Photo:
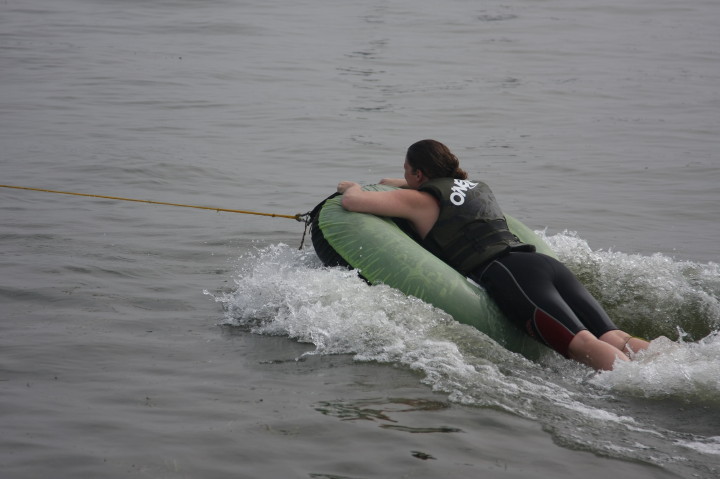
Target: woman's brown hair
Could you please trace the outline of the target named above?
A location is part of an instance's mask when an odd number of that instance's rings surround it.
[[[467,173],[459,167],[459,161],[455,155],[451,152],[447,146],[437,141],[431,139],[427,139],[416,142],[409,147],[406,156],[406,160],[413,169],[422,171],[424,175],[431,179],[447,177],[458,179],[467,179]]]

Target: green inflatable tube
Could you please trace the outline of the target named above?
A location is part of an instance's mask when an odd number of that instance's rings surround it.
[[[349,212],[342,207],[340,195],[326,200],[316,207],[312,233],[313,244],[318,255],[326,265],[345,264],[357,270],[371,284],[384,284],[397,289],[407,295],[416,297],[446,312],[459,322],[473,326],[506,348],[532,359],[537,359],[547,348],[510,323],[497,308],[486,292],[426,250],[410,237],[391,219],[363,213]],[[547,244],[529,228],[517,220],[505,215],[510,229],[521,241],[535,245],[538,252],[555,256]],[[393,189],[381,184],[362,187],[367,190],[379,191]]]

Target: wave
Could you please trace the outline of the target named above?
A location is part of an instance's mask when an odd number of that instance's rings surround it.
[[[653,451],[651,462],[703,474],[720,456],[720,443],[716,434],[720,421],[707,417],[720,417],[720,381],[716,373],[720,350],[718,294],[720,281],[717,265],[677,262],[659,255],[643,256],[591,250],[576,234],[563,233],[545,239],[627,330],[648,336],[666,335],[654,341],[647,352],[639,353],[633,362],[618,364],[614,371],[598,373],[551,352],[536,363],[505,349],[474,328],[458,323],[441,310],[384,285],[369,286],[352,270],[324,267],[313,251],[299,251],[282,244],[260,248],[238,259],[233,289],[211,295],[225,308],[223,324],[238,327],[257,334],[286,336],[316,346],[309,354],[351,354],[356,360],[395,364],[420,373],[422,382],[436,391],[447,394],[450,401],[476,407],[489,407],[540,422],[559,444],[617,458],[647,461],[649,449]],[[682,425],[676,423],[676,408],[685,408]],[[695,341],[689,340],[706,332],[705,336]]]
[[[692,341],[701,339],[720,328],[720,265],[713,263],[703,264],[687,261],[678,261],[659,253],[648,256],[601,250],[594,251],[575,232],[567,232],[544,238],[566,265],[571,269],[603,306],[614,321],[621,327],[636,335],[651,338],[663,335],[676,339],[681,338]]]

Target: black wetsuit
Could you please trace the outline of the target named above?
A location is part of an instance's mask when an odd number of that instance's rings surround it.
[[[552,257],[534,252],[534,247],[520,242],[510,231],[491,190],[482,182],[441,178],[427,181],[418,189],[433,195],[439,201],[440,211],[438,220],[423,241],[426,248],[483,287],[505,315],[528,334],[567,357],[569,343],[579,331],[588,330],[597,337],[609,331],[618,329],[598,303],[567,267]]]

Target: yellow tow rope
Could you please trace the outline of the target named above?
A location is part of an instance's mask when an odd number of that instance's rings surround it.
[[[244,210],[230,209],[192,205],[137,199],[109,196],[61,191],[37,188],[7,185],[0,185],[0,187],[5,188],[17,189],[69,195],[124,201],[182,207],[209,210],[220,212],[225,212],[247,214],[294,219],[302,223],[308,215],[308,213],[302,214],[289,215],[248,211]]]
[[[232,209],[182,204],[120,197],[90,194],[52,190],[38,188],[8,185],[0,185],[0,188],[5,188],[43,192],[96,198],[143,203],[181,207],[209,210],[219,212],[225,212],[266,216],[293,219],[299,222],[305,223],[305,227],[299,249],[303,248],[304,242],[308,228],[311,222],[311,212],[301,214],[289,215],[269,213]]]

